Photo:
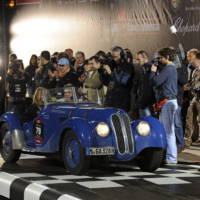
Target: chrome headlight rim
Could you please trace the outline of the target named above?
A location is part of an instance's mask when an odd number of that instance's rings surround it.
[[[150,134],[151,130],[151,128],[148,122],[144,121],[140,121],[137,126],[136,129],[139,135],[142,136],[148,136]]]
[[[110,128],[108,124],[104,122],[99,122],[96,127],[95,130],[96,128],[96,132],[99,137],[105,138],[109,136],[110,132]]]

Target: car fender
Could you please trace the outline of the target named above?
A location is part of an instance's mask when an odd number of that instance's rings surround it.
[[[3,123],[7,123],[11,131],[14,130],[22,130],[22,127],[20,121],[18,117],[15,113],[6,113],[2,115],[1,114],[0,121],[1,125]]]
[[[138,120],[132,122],[132,128],[135,141],[135,150],[138,155],[143,149],[148,148],[160,148],[165,149],[167,145],[166,137],[166,133],[164,127],[160,122],[160,121],[155,118],[151,117],[145,117]],[[138,133],[136,128],[139,123],[139,122],[144,121],[148,122],[151,128],[151,131],[149,135],[147,136],[142,136]]]
[[[81,144],[84,148],[88,147],[92,147],[94,145],[95,141],[95,137],[93,133],[92,127],[89,124],[87,120],[81,119],[70,119],[64,124],[63,125],[62,135],[60,136],[60,140],[62,137],[64,133],[65,135],[65,130],[67,129],[71,129],[75,133]]]

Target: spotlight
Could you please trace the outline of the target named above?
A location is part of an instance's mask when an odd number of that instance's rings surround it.
[[[172,25],[170,28],[170,30],[172,34],[176,34],[177,33],[177,29],[176,29],[175,25]]]
[[[14,8],[15,6],[15,0],[10,0],[7,2],[7,6],[11,8]]]

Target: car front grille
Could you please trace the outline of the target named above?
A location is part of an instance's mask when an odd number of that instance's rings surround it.
[[[131,127],[130,120],[127,114],[123,113],[119,114],[113,114],[111,118],[111,120],[113,128],[119,153],[121,154],[130,153],[134,153],[134,145],[132,131]]]

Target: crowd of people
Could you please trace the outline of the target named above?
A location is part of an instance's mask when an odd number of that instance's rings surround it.
[[[177,65],[175,61],[177,57],[175,49],[171,47],[161,49],[155,54],[157,55],[154,59],[150,59],[147,52],[143,50],[138,51],[134,57],[129,49],[124,49],[118,46],[111,48],[111,52],[107,53],[100,51],[86,60],[84,52],[79,51],[74,55],[72,49],[67,49],[63,52],[56,52],[52,55],[47,51],[42,51],[40,55],[32,55],[28,66],[24,68],[22,60],[18,59],[14,53],[9,56],[9,64],[6,79],[6,88],[8,105],[6,111],[13,111],[28,96],[32,98],[37,88],[44,88],[49,89],[59,87],[63,87],[69,84],[87,91],[89,100],[93,101],[100,102],[105,106],[123,109],[129,113],[131,118],[136,119],[140,117],[150,116],[154,116],[158,118],[164,126],[167,134],[167,142],[166,163],[173,164],[177,164],[177,152],[179,152],[193,143],[197,145],[200,144],[199,122],[200,118],[200,52],[196,49],[192,49],[187,52],[186,59]]]

